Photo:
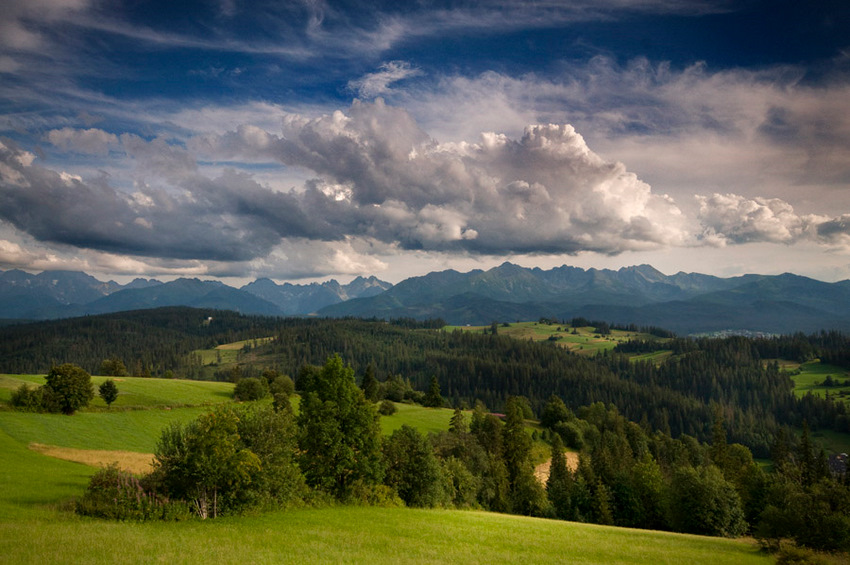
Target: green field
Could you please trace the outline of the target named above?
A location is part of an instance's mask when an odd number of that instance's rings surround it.
[[[428,408],[418,405],[395,403],[397,412],[390,416],[381,416],[381,423],[382,433],[389,435],[406,424],[417,429],[423,434],[448,430],[450,421],[454,410],[438,408]]]
[[[610,335],[602,335],[595,332],[593,327],[583,327],[573,328],[568,325],[551,324],[540,322],[517,322],[506,325],[499,325],[498,330],[499,335],[504,335],[518,339],[540,341],[552,341],[560,346],[580,354],[592,355],[605,350],[612,350],[618,343],[634,339],[664,341],[651,335],[643,333],[618,330],[611,330]],[[485,326],[445,326],[444,331],[452,331],[457,330],[484,333],[490,333],[491,325]],[[648,359],[659,360],[669,356],[670,352],[656,352],[641,357]]]
[[[239,355],[246,346],[253,348],[273,340],[273,337],[265,337],[223,344],[211,349],[202,349],[193,351],[193,354],[199,356],[203,365],[223,365],[236,363]]]
[[[0,430],[0,449],[4,454],[0,470],[0,543],[4,549],[0,562],[12,564],[49,563],[206,563],[491,563],[495,562],[564,563],[771,563],[751,542],[606,527],[467,511],[427,510],[343,507],[281,511],[260,515],[178,523],[120,523],[81,518],[69,512],[70,501],[82,492],[93,468],[48,458],[31,451]]]
[[[840,367],[825,364],[817,360],[801,364],[784,362],[782,368],[792,373],[791,377],[795,384],[794,392],[799,398],[808,393],[823,397],[828,391],[831,396],[850,399],[850,385],[826,387],[815,383],[822,383],[829,376],[842,382],[850,380],[850,372]],[[798,369],[800,374],[795,374]]]
[[[152,453],[161,429],[171,421],[187,421],[229,397],[230,384],[127,378],[117,384],[126,392],[124,409],[89,408],[71,416],[0,411],[0,539],[2,563],[269,563],[481,563],[506,562],[555,563],[772,563],[750,542],[615,528],[479,512],[352,507],[304,508],[203,522],[163,523],[114,523],[79,517],[71,512],[73,498],[82,493],[95,467],[48,457],[27,448],[32,442],[88,450],[120,450]],[[447,429],[453,411],[397,403],[398,413],[381,419],[385,435],[407,423],[425,433]],[[39,385],[44,377],[4,375],[0,387],[9,392],[24,381]],[[196,404],[189,407],[170,407],[167,403]]]

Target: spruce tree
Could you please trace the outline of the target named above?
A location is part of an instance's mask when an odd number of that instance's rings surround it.
[[[426,396],[423,404],[428,407],[441,407],[443,404],[443,399],[441,395],[439,382],[436,376],[432,376],[429,391]]]
[[[450,421],[449,432],[456,434],[465,434],[469,432],[469,427],[467,423],[465,415],[460,408],[456,408]]]
[[[572,476],[566,464],[566,459],[564,455],[564,447],[559,435],[555,434],[552,442],[550,472],[546,485],[547,495],[557,517],[563,519],[570,519],[572,515],[571,491],[573,481]]]
[[[379,384],[376,378],[374,365],[370,363],[366,369],[361,384],[361,388],[363,391],[365,397],[372,402],[379,400]]]

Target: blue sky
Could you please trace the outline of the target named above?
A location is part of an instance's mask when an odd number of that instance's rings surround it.
[[[850,6],[845,2],[631,0],[412,2],[134,2],[83,0],[5,0],[0,15],[0,269],[75,269],[106,278],[198,276],[240,282],[263,276],[279,280],[316,280],[374,274],[391,282],[443,268],[487,268],[507,260],[528,266],[619,267],[648,262],[665,272],[695,271],[721,275],[794,272],[825,280],[850,279]]]

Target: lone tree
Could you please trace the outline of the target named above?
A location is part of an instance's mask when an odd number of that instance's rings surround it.
[[[89,373],[78,366],[70,363],[66,363],[52,368],[46,377],[45,391],[50,398],[50,403],[54,405],[56,410],[68,415],[72,414],[78,409],[86,406],[94,397],[94,391]]]
[[[115,383],[112,379],[108,379],[99,386],[99,395],[109,407],[117,398],[118,394],[118,389]]]

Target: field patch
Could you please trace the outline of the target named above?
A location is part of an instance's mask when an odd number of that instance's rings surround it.
[[[790,364],[780,365],[782,369],[788,371],[795,385],[794,392],[796,396],[801,397],[809,393],[821,397],[828,395],[839,399],[850,400],[850,372],[840,367],[823,363],[816,360],[800,364]],[[831,381],[833,386],[826,386]]]
[[[498,325],[497,334],[504,335],[520,340],[547,341],[578,354],[587,355],[593,355],[602,351],[612,350],[617,344],[631,340],[654,340],[662,342],[667,341],[648,334],[635,331],[611,330],[609,334],[599,334],[594,327],[572,327],[568,324],[554,324],[540,321],[538,322],[519,322]],[[480,333],[487,333],[491,332],[491,325],[485,326],[445,326],[444,331],[450,331],[459,330]],[[656,352],[647,356],[648,359],[661,360],[653,358],[658,356],[667,357],[669,353]]]
[[[541,484],[545,485],[549,478],[551,466],[551,458],[545,462],[535,466],[534,475]],[[566,461],[566,466],[570,471],[574,472],[578,469],[579,463],[579,453],[567,451],[564,454]]]
[[[264,337],[222,344],[210,349],[201,349],[193,351],[192,354],[197,356],[200,360],[202,365],[225,365],[237,363],[242,352],[247,349],[251,350],[274,340],[274,337]]]
[[[380,421],[381,428],[384,435],[390,435],[394,431],[401,428],[405,424],[414,428],[424,435],[433,432],[448,431],[451,418],[454,412],[452,409],[438,408],[428,408],[418,405],[395,403],[397,412],[390,416],[381,416]]]
[[[87,450],[32,443],[27,447],[34,451],[50,457],[80,463],[94,467],[106,467],[114,463],[121,469],[137,474],[143,474],[151,471],[154,458],[153,454],[110,450]]]

